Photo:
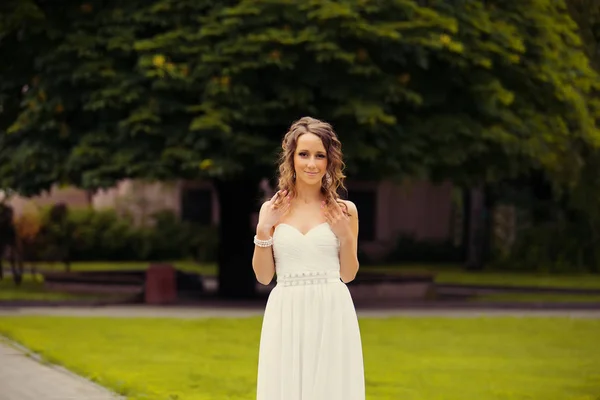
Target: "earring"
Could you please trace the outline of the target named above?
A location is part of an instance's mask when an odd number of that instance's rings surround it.
[[[296,178],[296,174],[294,171],[293,176],[293,180],[297,179]]]
[[[327,172],[324,178],[324,183],[325,187],[326,187],[330,186],[332,182],[331,175],[328,173]]]

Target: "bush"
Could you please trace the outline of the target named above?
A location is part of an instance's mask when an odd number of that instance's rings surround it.
[[[151,223],[147,226],[136,226],[132,217],[126,214],[120,214],[113,210],[76,209],[68,210],[65,219],[52,219],[52,208],[43,208],[37,213],[29,213],[21,216],[17,221],[20,238],[24,246],[25,257],[27,261],[62,261],[65,255],[72,261],[159,261],[191,258],[204,262],[216,261],[217,236],[215,228],[195,225],[187,222],[180,221],[176,214],[170,211],[161,211],[151,215]]]
[[[461,262],[463,257],[461,247],[454,245],[451,240],[418,240],[411,236],[404,235],[400,235],[397,239],[395,248],[388,254],[386,262],[391,263],[418,262],[433,263],[438,263]]]
[[[135,244],[140,233],[133,223],[133,219],[127,215],[120,215],[113,210],[80,209],[69,214],[69,221],[72,226],[72,259],[77,260],[133,260],[144,259],[136,250]]]
[[[207,226],[202,226],[186,222],[181,222],[174,212],[166,211],[161,211],[152,215],[152,219],[153,227],[145,229],[140,237],[146,238],[144,244],[145,248],[141,253],[152,259],[164,260],[182,258],[192,258],[200,262],[211,262],[216,260],[218,241],[218,237],[216,228]]]
[[[40,236],[40,232],[42,228],[42,223],[40,213],[28,210],[14,219],[14,223],[18,239],[25,258],[28,260],[36,260],[37,258],[38,241]]]
[[[600,261],[600,248],[594,239],[594,227],[583,223],[569,223],[562,221],[553,221],[525,228],[519,233],[509,255],[505,257],[498,257],[494,263],[495,267],[505,270],[517,270],[537,272],[598,272]]]

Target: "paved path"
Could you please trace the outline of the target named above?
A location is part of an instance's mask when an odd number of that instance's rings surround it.
[[[0,338],[0,400],[113,400],[121,398],[94,383],[58,367],[45,365],[30,356],[22,349]]]
[[[139,306],[71,307],[0,307],[0,316],[20,316],[31,315],[54,316],[99,317],[132,318],[140,317],[181,318],[233,318],[263,316],[264,308],[254,307],[198,307],[170,306],[162,307],[141,305]],[[417,309],[358,309],[357,314],[361,317],[384,318],[396,316],[417,317],[448,317],[453,318],[514,316],[533,317],[564,317],[600,319],[600,310],[530,310],[508,309],[433,309],[429,308]]]

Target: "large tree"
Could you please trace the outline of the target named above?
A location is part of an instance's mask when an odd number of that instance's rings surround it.
[[[569,13],[578,26],[580,35],[584,44],[584,48],[593,65],[596,70],[600,71],[600,3],[593,0],[566,0]]]
[[[60,12],[45,3],[19,2],[17,23],[2,25],[1,52],[15,52],[24,69],[0,66],[0,77],[15,85],[0,92],[12,111],[3,116],[0,160],[7,163],[0,174],[2,185],[31,195],[60,180],[90,189],[111,186],[122,178],[183,179],[210,179],[218,190],[220,203],[220,286],[223,296],[252,296],[254,279],[249,263],[253,246],[250,214],[258,209],[258,181],[275,175],[274,161],[282,135],[293,120],[307,114],[333,122],[342,140],[351,178],[377,179],[386,176],[425,176],[473,185],[515,177],[535,171],[560,184],[578,180],[582,148],[597,146],[599,137],[594,110],[585,101],[596,79],[579,44],[576,28],[560,1],[544,0],[511,2],[466,0],[455,6],[444,0],[390,2],[249,0],[221,2],[182,0],[122,1],[97,1],[85,3],[68,2]],[[28,84],[28,90],[18,95],[15,89]],[[12,179],[15,172],[26,174],[22,179]],[[5,38],[12,40],[12,47],[4,47]]]

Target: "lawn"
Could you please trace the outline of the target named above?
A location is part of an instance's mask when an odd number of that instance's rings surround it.
[[[15,286],[11,276],[5,276],[4,280],[0,281],[0,302],[7,300],[55,301],[72,300],[109,300],[112,298],[124,297],[120,295],[112,296],[104,294],[81,294],[51,291],[46,289],[43,284],[43,277],[39,274],[35,279],[30,272],[30,266],[28,265],[24,276],[24,281],[20,287]],[[99,271],[120,269],[125,270],[143,270],[147,268],[150,263],[144,262],[76,262],[71,264],[71,271]],[[182,271],[194,272],[209,275],[216,275],[216,266],[211,264],[198,264],[187,261],[169,262]],[[38,263],[36,267],[38,271],[64,271],[64,265],[57,263]]]
[[[23,281],[20,286],[15,286],[12,277],[5,277],[0,283],[0,302],[4,300],[24,300],[47,301],[72,300],[86,300],[109,299],[108,295],[88,294],[78,294],[52,291],[46,290],[43,284],[43,278],[39,275],[36,279],[28,273],[23,276]]]
[[[470,300],[481,303],[495,303],[499,302],[524,303],[594,303],[600,304],[600,295],[575,294],[549,293],[497,293],[493,294],[478,295]]]
[[[39,276],[35,281],[30,274],[24,275],[24,281],[20,287],[16,287],[9,277],[0,282],[0,302],[8,300],[52,301],[99,300],[107,301],[113,298],[118,298],[120,295],[113,296],[105,294],[82,294],[50,291],[45,288],[43,282],[43,277]],[[600,303],[600,295],[575,294],[521,293],[500,293],[498,294],[490,294],[473,297],[470,301],[482,303],[513,302],[531,303],[533,302],[556,303]]]
[[[433,272],[437,283],[446,284],[475,285],[508,286],[517,287],[529,286],[543,288],[571,288],[600,289],[600,274],[541,274],[506,272],[467,272],[456,266],[414,265],[380,267],[374,266],[363,266],[361,271],[381,272],[395,274],[418,272]],[[16,288],[9,277],[0,283],[0,300],[65,300],[106,298],[101,295],[81,295],[48,291],[43,287],[42,278],[34,281],[28,272],[23,288]],[[513,293],[498,294],[481,296],[471,299],[478,302],[572,302],[600,302],[600,295],[578,295],[533,293],[529,294]],[[148,268],[149,262],[76,262],[72,264],[72,271],[93,271],[127,269],[142,270]],[[198,273],[209,276],[214,276],[217,272],[217,266],[213,264],[197,264],[191,261],[174,261],[169,263],[183,271]],[[36,266],[40,270],[65,270],[62,264],[53,264],[41,263]]]
[[[398,400],[597,400],[600,388],[600,347],[598,343],[600,320],[559,318],[459,318],[422,318],[360,319],[364,348],[368,400]],[[255,398],[257,350],[261,319],[199,319],[195,320],[44,317],[0,317],[0,333],[20,342],[47,358],[137,400],[250,400]]]
[[[71,265],[71,270],[76,271],[95,271],[118,270],[145,270],[152,262],[120,261],[111,262],[103,261],[97,262],[73,262]],[[199,264],[192,261],[162,261],[156,263],[165,264],[170,264],[182,271],[199,273],[209,275],[216,275],[218,267],[214,264]],[[37,268],[41,270],[60,271],[64,271],[64,265],[60,263],[45,263],[41,262],[36,264]]]
[[[600,289],[600,274],[543,274],[496,271],[472,272],[464,271],[460,266],[452,265],[409,264],[396,266],[364,266],[360,271],[366,271],[390,273],[433,272],[437,283],[473,285],[493,285],[547,287]],[[146,269],[150,262],[76,262],[72,264],[72,270],[81,271],[123,269]],[[191,261],[173,261],[168,263],[183,271],[194,272],[214,276],[217,272],[217,266],[213,264],[198,264]],[[62,270],[63,266],[59,264],[43,264],[39,263],[38,268],[57,270]]]
[[[493,271],[472,272],[463,270],[460,266],[430,265],[418,265],[387,266],[369,266],[363,267],[363,271],[368,271],[398,274],[416,272],[434,272],[436,282],[442,284],[481,285],[522,287],[527,286],[542,288],[553,288],[600,289],[600,274],[548,274],[523,272]]]

